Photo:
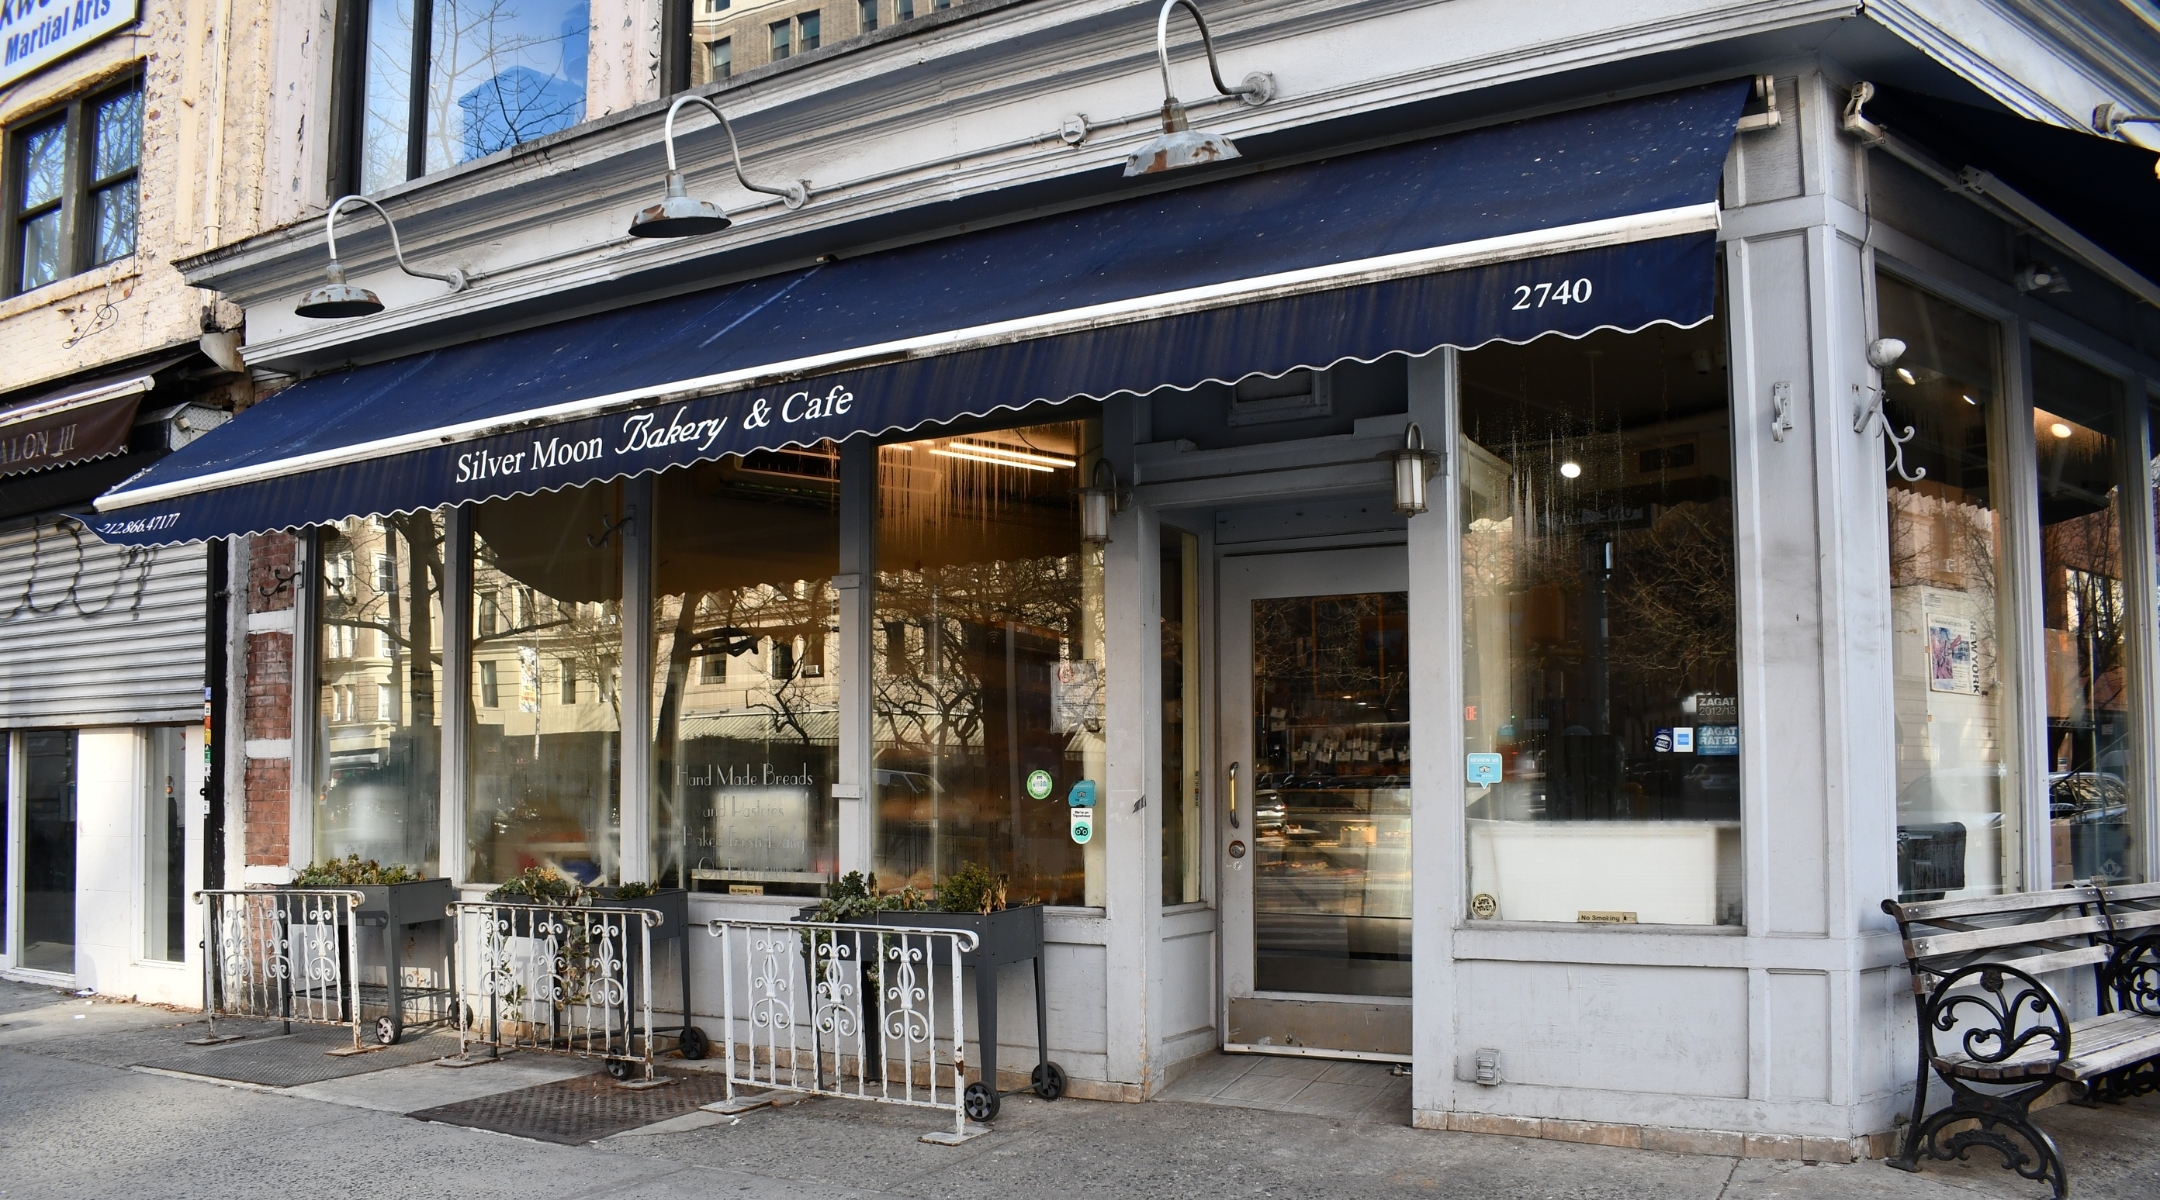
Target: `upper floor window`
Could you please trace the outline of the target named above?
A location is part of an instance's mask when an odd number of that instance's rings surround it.
[[[8,131],[5,176],[6,265],[4,295],[28,291],[133,254],[136,248],[142,101],[139,78],[129,78],[123,85],[84,97]]]
[[[949,0],[817,0],[815,7],[798,7],[783,0],[681,0],[689,22],[687,39],[675,33],[674,52],[687,59],[687,77],[679,79],[680,86],[694,87],[730,78],[735,71],[758,69],[820,48],[831,42],[843,42],[916,17],[919,1],[925,11],[950,7]]]
[[[587,0],[344,0],[345,49],[340,62],[342,109],[339,190],[377,191],[580,123],[585,113],[589,16]]]

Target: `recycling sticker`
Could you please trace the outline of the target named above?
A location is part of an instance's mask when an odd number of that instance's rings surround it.
[[[1037,800],[1046,800],[1051,794],[1055,783],[1049,771],[1038,769],[1030,773],[1026,780],[1026,790],[1030,797]]]

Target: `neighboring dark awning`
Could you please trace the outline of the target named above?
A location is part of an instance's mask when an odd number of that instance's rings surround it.
[[[0,410],[0,478],[84,463],[125,451],[142,395],[155,387],[155,374],[177,360],[167,360],[133,371],[68,384]]]
[[[100,499],[95,531],[105,540],[154,545],[550,490],[756,450],[898,430],[1036,404],[1222,381],[1402,353],[1705,320],[1712,314],[1718,182],[1747,86],[1736,80],[1216,181],[909,246],[309,379],[272,397]]]
[[[2153,218],[2160,210],[2160,178],[2155,175],[2156,152],[2082,131],[2061,128],[2009,114],[1880,85],[1866,112],[1879,124],[1957,165],[1984,170],[2011,186],[2148,280],[2160,281],[2160,226]]]

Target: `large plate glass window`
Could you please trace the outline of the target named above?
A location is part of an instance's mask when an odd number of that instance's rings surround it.
[[[139,79],[131,78],[126,83],[90,95],[8,131],[5,205],[0,207],[6,231],[5,274],[0,277],[0,296],[27,291],[134,254],[138,222],[138,174],[142,142],[142,96]]]
[[[1906,354],[1881,377],[1885,417],[1893,430],[1914,432],[1902,448],[1907,476],[1888,472],[1886,489],[1895,713],[1898,886],[1903,901],[1995,893],[2019,887],[2017,805],[2010,804],[2017,738],[2011,735],[2014,626],[2004,572],[2003,481],[2015,477],[2004,458],[1998,325],[1885,274],[1877,285],[1880,334],[1907,342]]]
[[[653,882],[726,891],[815,895],[836,869],[832,789],[838,744],[837,597],[832,578],[838,567],[837,451],[829,445],[765,452],[666,472],[656,479],[653,607]]]
[[[492,884],[539,866],[586,884],[620,883],[620,834],[623,497],[620,483],[609,483],[481,504],[473,508],[472,634],[469,654],[471,731],[465,820],[467,880]]]
[[[315,773],[312,859],[319,862],[353,855],[432,876],[438,872],[445,530],[439,513],[424,511],[385,517],[349,518],[318,530],[316,688],[313,761]]]
[[[875,863],[881,885],[926,887],[972,862],[1008,878],[1010,901],[1100,905],[1100,842],[1074,843],[1068,803],[1074,783],[1103,780],[1103,549],[1081,542],[1076,494],[1096,456],[1100,425],[1091,419],[916,441],[880,447],[873,705],[876,822]]]
[[[2045,762],[2053,881],[2129,882],[2143,878],[2142,809],[2132,785],[2133,727],[2140,714],[2132,698],[2133,621],[2128,605],[2123,552],[2127,501],[2142,498],[2142,456],[2126,455],[2124,444],[2125,390],[2119,380],[2044,345],[2032,346],[2035,445],[2040,535],[2039,572],[2045,676]]]
[[[1460,359],[1465,785],[1471,917],[1507,920],[1705,925],[1740,923],[1739,752],[1731,453],[1722,323],[1493,346]]]
[[[340,59],[345,141],[338,190],[374,193],[405,180],[479,158],[579,123],[585,114],[590,16],[586,0],[346,0],[341,27],[345,47]]]

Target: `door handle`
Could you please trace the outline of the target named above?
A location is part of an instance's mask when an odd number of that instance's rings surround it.
[[[1240,764],[1233,762],[1228,769],[1228,812],[1230,825],[1234,829],[1241,828],[1238,812],[1238,785]]]

